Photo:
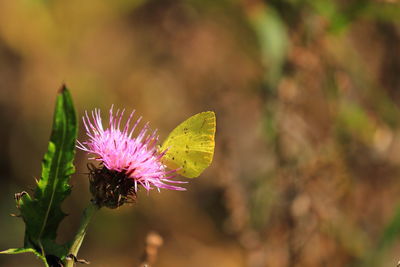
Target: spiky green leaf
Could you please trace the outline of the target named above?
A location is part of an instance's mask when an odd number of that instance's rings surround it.
[[[73,163],[75,152],[75,145],[77,133],[77,123],[75,111],[69,91],[64,85],[59,92],[57,97],[55,110],[53,120],[53,126],[48,149],[44,157],[42,164],[42,173],[33,197],[25,193],[21,195],[17,200],[17,205],[20,209],[22,217],[26,225],[24,245],[25,248],[32,248],[43,256],[53,255],[59,257],[65,256],[66,251],[66,247],[55,244],[58,225],[66,215],[61,209],[61,205],[64,200],[70,193],[70,187],[69,183],[70,175],[74,173],[74,167]]]

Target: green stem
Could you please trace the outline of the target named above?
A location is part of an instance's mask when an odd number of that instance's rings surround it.
[[[90,204],[88,205],[84,211],[78,231],[73,240],[73,242],[70,248],[68,255],[73,255],[76,257],[84,238],[87,230],[87,227],[91,219],[95,213],[99,208],[97,205],[90,202]],[[74,260],[65,260],[65,267],[73,267],[74,265]]]

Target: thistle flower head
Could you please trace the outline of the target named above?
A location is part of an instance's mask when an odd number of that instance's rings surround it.
[[[109,127],[104,129],[103,125],[100,110],[96,109],[90,113],[86,112],[83,121],[88,139],[87,141],[78,142],[78,148],[93,155],[89,158],[100,162],[100,166],[95,168],[93,164],[89,169],[90,173],[91,190],[97,204],[112,207],[117,207],[128,201],[128,199],[135,199],[139,184],[148,191],[155,188],[159,190],[162,188],[174,190],[186,190],[183,188],[168,183],[182,183],[184,182],[172,180],[176,175],[176,170],[167,170],[160,160],[165,155],[166,151],[158,151],[157,146],[158,137],[156,130],[148,134],[149,126],[148,122],[135,137],[134,132],[142,118],[138,118],[131,128],[130,124],[134,114],[134,110],[129,116],[124,126],[121,129],[121,122],[124,114],[124,110],[117,110],[114,115],[112,106],[109,113]]]

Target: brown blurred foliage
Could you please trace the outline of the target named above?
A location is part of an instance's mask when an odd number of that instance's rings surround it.
[[[0,0],[0,112],[2,153],[0,157],[0,224],[1,230],[0,249],[22,246],[24,226],[22,221],[8,215],[15,212],[13,194],[34,187],[34,177],[40,174],[40,162],[47,146],[56,91],[63,81],[70,87],[79,114],[98,106],[105,111],[113,104],[120,108],[134,109],[161,132],[161,141],[174,126],[192,114],[213,109],[217,115],[217,146],[213,164],[200,178],[190,181],[187,192],[141,193],[137,204],[117,210],[101,210],[94,219],[79,256],[89,260],[92,266],[139,266],[146,247],[146,235],[156,230],[164,244],[157,249],[155,266],[233,266],[394,266],[400,258],[398,237],[400,233],[400,111],[400,4],[396,1],[361,0],[351,1],[295,0],[186,0],[85,0]],[[89,199],[85,153],[77,152],[77,172],[72,178],[73,191],[64,208],[69,215],[59,229],[59,240],[64,243],[74,235],[82,211]],[[40,266],[40,262],[31,255],[17,256],[1,255],[0,266]]]

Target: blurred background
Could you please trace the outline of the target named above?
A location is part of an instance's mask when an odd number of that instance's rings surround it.
[[[299,266],[395,266],[400,258],[400,16],[400,4],[394,0],[325,1],[321,0],[88,0],[0,0],[0,149],[0,249],[23,246],[24,226],[22,220],[8,215],[16,212],[13,193],[34,188],[34,177],[39,177],[41,159],[47,148],[56,93],[64,81],[70,89],[80,118],[86,110],[100,107],[105,115],[112,103],[119,108],[134,109],[160,131],[160,141],[180,122],[198,112],[213,109],[217,115],[217,145],[213,164],[201,177],[190,181],[185,192],[140,192],[137,204],[114,210],[101,210],[93,220],[79,256],[92,262],[91,266],[139,266],[148,232],[155,231],[164,239],[154,266],[228,267]],[[90,198],[86,173],[86,155],[78,150],[76,160],[77,172],[72,178],[73,192],[63,207],[69,215],[60,226],[58,239],[61,243],[70,239],[76,231],[81,214]],[[0,255],[0,266],[43,266],[34,256],[28,254],[20,256]],[[85,138],[81,127],[79,139]]]

